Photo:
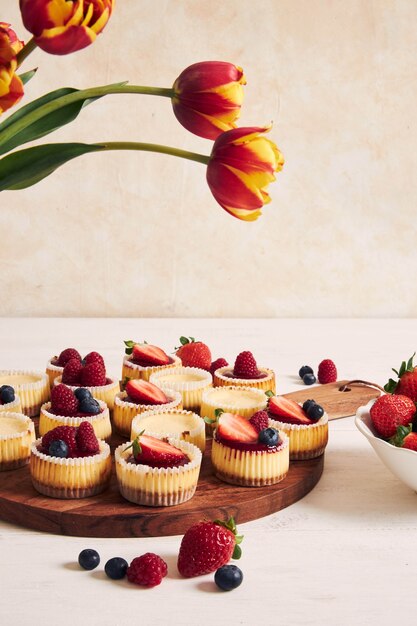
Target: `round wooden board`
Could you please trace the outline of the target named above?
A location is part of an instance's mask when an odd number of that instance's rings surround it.
[[[218,480],[212,473],[210,458],[211,441],[208,441],[197,489],[192,499],[185,503],[174,507],[146,507],[128,503],[119,493],[114,471],[109,489],[97,496],[78,500],[60,500],[42,496],[33,488],[28,466],[12,471],[0,472],[0,519],[35,530],[57,534],[73,536],[118,538],[174,535],[183,534],[190,525],[203,519],[223,519],[232,515],[238,523],[250,521],[281,510],[305,496],[318,482],[323,471],[324,455],[308,461],[291,462],[288,475],[282,482],[268,487],[248,488],[229,485]],[[123,441],[114,435],[111,442],[112,447]]]

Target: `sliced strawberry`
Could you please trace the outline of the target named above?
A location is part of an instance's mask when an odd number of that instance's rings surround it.
[[[285,396],[274,396],[269,399],[268,409],[273,419],[275,417],[280,418],[287,423],[300,424],[310,424],[315,423],[308,416],[301,406],[294,401],[284,397]]]
[[[140,403],[153,404],[157,405],[160,404],[165,404],[169,402],[168,398],[160,388],[150,382],[140,379],[129,380],[126,385],[125,389],[129,397],[135,401]]]
[[[219,418],[217,429],[218,435],[225,440],[236,441],[247,443],[256,443],[258,440],[258,432],[252,424],[242,416],[230,413],[222,413]]]
[[[135,344],[133,348],[133,359],[139,361],[146,363],[150,365],[165,365],[169,363],[170,359],[168,355],[160,348],[156,346],[149,344]]]
[[[175,467],[187,464],[191,460],[181,450],[162,440],[148,435],[140,435],[137,444],[135,440],[133,447],[134,451],[134,456],[136,463],[144,464],[153,467]]]

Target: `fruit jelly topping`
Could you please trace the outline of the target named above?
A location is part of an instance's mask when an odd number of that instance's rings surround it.
[[[254,380],[267,378],[268,374],[263,372],[259,371],[258,375],[254,376],[255,375],[249,376],[239,376],[234,374],[232,370],[227,370],[224,372],[222,372],[222,376],[233,379],[241,379]]]

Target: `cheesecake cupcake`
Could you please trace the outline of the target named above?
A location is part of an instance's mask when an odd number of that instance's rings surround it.
[[[130,444],[123,444],[115,450],[116,473],[119,488],[123,497],[133,503],[149,506],[171,506],[180,504],[188,500],[194,495],[197,484],[202,458],[201,452],[195,445],[176,439],[163,440],[148,435],[142,434]]]
[[[51,401],[42,405],[39,422],[39,433],[42,437],[49,431],[59,426],[72,426],[77,427],[84,421],[88,421],[93,427],[96,437],[104,440],[110,438],[112,431],[109,410],[107,406],[104,402],[95,400],[88,389],[84,388],[77,388],[75,392],[65,385],[61,384],[53,387],[51,391]]]
[[[21,413],[21,405],[19,397],[15,393],[15,391],[13,387],[9,385],[2,385],[0,388],[0,412],[12,412]]]
[[[49,398],[50,390],[49,383],[49,379],[47,375],[43,373],[39,373],[25,370],[2,370],[0,373],[0,386],[4,385],[13,387],[14,391],[20,398],[21,409],[24,414],[30,417],[39,416],[40,408]]]
[[[0,471],[16,469],[25,465],[29,462],[32,444],[35,440],[35,432],[34,425],[31,419],[21,413],[13,412],[0,412]]]
[[[80,354],[76,349],[72,348],[65,348],[58,356],[54,356],[47,362],[46,371],[49,378],[51,387],[53,386],[55,378],[62,376],[64,368],[68,361],[72,359],[75,359],[81,362],[82,358]]]
[[[113,416],[113,424],[116,431],[130,439],[132,421],[135,416],[153,409],[157,410],[172,409],[177,408],[182,410],[182,397],[180,393],[169,389],[163,390],[155,385],[143,379],[128,380],[125,386],[125,390],[116,394]]]
[[[231,484],[250,487],[260,487],[275,484],[283,480],[288,473],[289,465],[289,443],[286,434],[271,427],[264,428],[260,431],[245,418],[231,413],[222,413],[218,418],[217,426],[213,437],[211,458],[214,473],[221,480]]]
[[[276,392],[275,375],[272,370],[264,367],[258,368],[256,361],[251,352],[245,351],[240,353],[237,357],[233,368],[227,366],[219,368],[213,372],[213,382],[214,386],[241,386],[257,388],[266,391]]]
[[[271,426],[285,432],[289,439],[291,460],[303,460],[315,458],[324,453],[328,440],[328,417],[323,408],[312,400],[307,400],[302,407],[297,403],[283,396],[275,396],[270,398],[268,405],[268,414]]]
[[[143,432],[150,435],[160,438],[166,438],[179,439],[194,444],[204,453],[206,440],[205,435],[205,422],[200,416],[193,412],[184,410],[161,408],[161,409],[144,412],[134,417],[131,427],[131,440],[133,440]]]
[[[192,367],[178,367],[165,371],[154,373],[149,381],[163,389],[172,389],[181,393],[184,410],[185,409],[200,413],[203,392],[212,386],[212,377],[210,373],[203,369]]]
[[[248,419],[256,412],[265,409],[267,402],[267,397],[264,391],[253,387],[226,386],[224,387],[216,387],[210,388],[204,391],[202,397],[201,411],[200,412],[201,417],[214,421],[216,418],[216,411],[221,408],[225,412],[237,414]]]
[[[61,426],[50,431],[45,435],[34,442],[31,447],[30,470],[33,486],[40,493],[50,497],[64,499],[77,499],[97,495],[107,488],[110,480],[112,463],[109,445],[96,437],[90,422],[82,422],[79,427]]]
[[[145,343],[140,343],[129,340],[124,342],[126,347],[125,350],[126,355],[123,360],[122,369],[122,381],[125,379],[141,379],[149,381],[152,374],[169,369],[181,366],[181,360],[177,355],[170,356],[157,346]]]

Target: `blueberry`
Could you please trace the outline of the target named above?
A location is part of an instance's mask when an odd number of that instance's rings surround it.
[[[316,378],[314,374],[312,373],[307,373],[303,376],[303,380],[304,384],[309,385],[316,383]]]
[[[13,387],[12,387],[8,385],[4,385],[0,387],[0,397],[3,404],[6,404],[14,401],[15,399],[15,393]]]
[[[105,572],[108,577],[112,579],[117,580],[124,578],[128,565],[127,561],[120,557],[114,557],[106,562],[105,567]]]
[[[78,561],[81,567],[86,570],[90,570],[94,569],[99,565],[100,561],[100,557],[97,551],[93,549],[85,549],[80,552],[78,557]]]
[[[243,580],[243,574],[239,567],[235,565],[224,565],[215,572],[214,580],[217,586],[221,589],[225,591],[229,591],[239,587]]]
[[[324,414],[324,410],[320,405],[316,404],[313,404],[307,412],[309,418],[315,421],[319,420]]]
[[[48,450],[50,455],[54,457],[64,458],[68,457],[69,450],[68,446],[65,441],[61,440],[55,440],[51,442]]]
[[[80,402],[85,399],[88,398],[92,398],[91,393],[88,388],[78,387],[74,392],[74,394]]]
[[[313,370],[310,366],[306,365],[305,365],[300,368],[299,373],[300,378],[304,379],[305,374],[309,373],[313,374]]]
[[[92,398],[86,398],[81,401],[79,405],[79,412],[88,414],[95,415],[99,414],[101,410],[100,407],[99,403],[95,399],[91,397]]]
[[[305,401],[302,406],[303,410],[308,413],[310,407],[316,404],[314,400],[310,399],[309,399]]]
[[[260,431],[258,438],[259,443],[264,444],[270,447],[278,445],[279,439],[279,434],[277,430],[269,427]]]

